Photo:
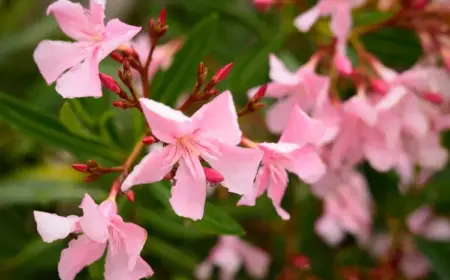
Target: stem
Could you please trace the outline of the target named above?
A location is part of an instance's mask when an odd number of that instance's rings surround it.
[[[244,136],[242,136],[240,144],[243,146],[250,148],[256,148],[258,144],[249,139]]]
[[[155,42],[151,42],[151,47],[145,64],[143,68],[139,71],[141,76],[142,82],[143,91],[143,95],[145,98],[149,98],[150,96],[149,78],[148,74],[150,65],[151,65],[153,54],[155,50],[157,43],[158,40],[153,41]]]

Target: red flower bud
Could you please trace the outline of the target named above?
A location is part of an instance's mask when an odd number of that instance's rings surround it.
[[[444,98],[443,98],[442,94],[435,92],[424,92],[423,95],[424,99],[432,103],[439,105],[443,103],[444,102]]]
[[[264,97],[266,93],[268,88],[268,84],[265,84],[258,89],[256,93],[252,98],[252,100],[254,103],[258,103]]]
[[[99,76],[102,83],[105,87],[106,88],[112,92],[119,94],[121,91],[121,89],[119,85],[111,76],[101,73],[99,73]]]
[[[224,177],[217,171],[211,168],[205,167],[203,167],[207,181],[213,184],[217,184],[220,183],[224,180]]]
[[[150,145],[158,141],[157,140],[155,137],[151,136],[145,136],[147,137],[143,138],[142,142],[147,145]]]
[[[164,9],[162,9],[159,15],[159,22],[162,26],[166,25],[166,19],[167,11],[164,7]]]
[[[79,163],[77,164],[72,164],[72,168],[80,172],[88,172],[89,169],[88,165],[84,164],[79,164]]]
[[[302,270],[306,270],[310,269],[310,261],[308,257],[303,255],[298,254],[294,254],[290,257],[290,261],[295,268]]]
[[[120,63],[123,63],[124,59],[124,58],[120,53],[116,52],[112,52],[110,55],[110,57]]]
[[[234,64],[230,63],[224,66],[216,72],[216,74],[212,77],[212,81],[216,84],[224,80],[229,74],[233,65]]]
[[[428,5],[429,1],[430,0],[412,0],[411,3],[411,8],[418,9],[422,10],[423,9]]]
[[[126,192],[127,199],[131,202],[134,203],[135,201],[135,195],[133,191],[130,190]]]
[[[371,87],[372,89],[377,92],[384,94],[388,92],[389,88],[389,86],[384,80],[380,79],[372,79],[371,81],[370,79]]]
[[[133,107],[132,105],[119,100],[112,102],[112,105],[117,108],[127,109],[128,108]]]

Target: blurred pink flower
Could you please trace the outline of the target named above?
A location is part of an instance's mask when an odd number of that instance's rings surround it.
[[[430,207],[425,206],[415,211],[408,217],[407,224],[411,232],[417,235],[419,235],[431,240],[440,241],[446,241],[450,240],[450,220],[446,218],[435,216]]]
[[[429,264],[425,256],[421,253],[415,248],[414,243],[411,236],[406,236],[400,240],[401,244],[400,250],[401,250],[400,268],[404,276],[408,279],[415,279],[425,277],[429,274]],[[377,234],[373,236],[369,244],[369,249],[373,255],[381,259],[385,259],[391,250],[393,238],[388,234]]]
[[[65,238],[71,233],[80,233],[78,237],[70,242],[68,248],[62,251],[58,269],[59,275],[62,280],[72,280],[85,267],[100,259],[108,245],[108,249],[105,264],[105,271],[104,276],[106,280],[135,280],[148,277],[153,275],[153,270],[140,256],[147,237],[145,229],[132,223],[125,223],[117,213],[117,207],[114,201],[107,200],[98,205],[94,201],[87,193],[80,206],[83,211],[83,217],[72,216],[64,217],[45,212],[33,211],[38,231],[44,241],[49,243],[59,239]]]
[[[197,266],[195,273],[196,277],[201,280],[206,280],[211,278],[214,264],[220,268],[219,280],[234,280],[242,265],[244,265],[246,270],[251,277],[259,279],[264,278],[268,272],[270,264],[270,259],[269,254],[264,251],[245,242],[234,236],[221,236],[216,246],[211,251],[207,259]]]
[[[371,196],[365,178],[356,171],[347,168],[339,171],[330,171],[318,182],[312,185],[312,190],[313,194],[324,200],[324,212],[321,218],[316,221],[316,232],[329,244],[333,246],[337,245],[345,236],[346,232],[354,235],[361,243],[365,243],[369,239],[372,221],[372,205]]]
[[[141,98],[140,102],[147,121],[153,133],[160,141],[169,144],[162,149],[149,153],[133,170],[123,183],[122,190],[126,191],[134,185],[150,183],[162,180],[178,161],[178,167],[175,178],[175,184],[172,189],[172,195],[170,202],[174,210],[178,215],[197,220],[203,217],[204,206],[206,198],[206,178],[199,158],[200,156],[225,178],[223,184],[231,192],[243,195],[251,192],[253,182],[257,169],[262,157],[262,152],[256,149],[248,149],[235,146],[240,143],[242,134],[239,127],[231,93],[226,91],[201,108],[191,117],[187,117],[181,112],[149,99]]]
[[[273,105],[269,110],[267,114],[267,123],[270,131],[276,133],[281,133],[285,128],[289,120],[290,114],[294,106],[299,106],[302,110],[309,111],[314,108],[322,106],[328,100],[329,78],[315,73],[314,70],[318,60],[314,57],[310,62],[299,69],[294,73],[290,72],[275,55],[270,55],[270,77],[272,81],[267,87],[266,97],[278,98],[278,102]],[[249,92],[250,97],[256,93],[257,87]]]
[[[56,90],[63,98],[90,97],[98,97],[102,95],[98,66],[100,62],[121,44],[127,42],[139,32],[142,28],[125,24],[117,19],[110,20],[105,27],[104,16],[105,1],[99,0],[90,0],[90,10],[86,11],[79,3],[74,3],[67,0],[59,0],[48,7],[47,13],[54,15],[62,31],[77,42],[71,42],[45,40],[39,43],[33,55],[35,62],[48,85],[56,81]]]
[[[262,143],[257,146],[264,153],[262,161],[262,166],[258,172],[252,193],[243,196],[238,205],[255,205],[256,198],[262,195],[266,191],[271,199],[276,210],[282,219],[286,220],[291,217],[286,211],[281,208],[281,204],[288,182],[287,170],[294,173],[307,183],[316,183],[325,172],[325,166],[318,155],[314,145],[320,141],[324,134],[324,128],[321,123],[309,118],[299,107],[294,107],[291,113],[290,120],[278,143]]]

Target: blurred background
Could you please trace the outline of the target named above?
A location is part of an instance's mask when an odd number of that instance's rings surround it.
[[[71,164],[92,158],[107,166],[119,165],[143,132],[144,124],[140,115],[130,111],[111,110],[113,95],[105,91],[105,98],[96,100],[89,98],[66,102],[55,92],[54,85],[46,85],[32,58],[33,49],[42,39],[57,39],[68,40],[59,30],[54,19],[45,15],[46,7],[53,1],[35,0],[0,0],[0,279],[57,279],[57,264],[60,252],[66,245],[66,240],[45,244],[38,236],[32,214],[33,209],[68,215],[79,213],[78,205],[85,192],[89,192],[98,202],[104,199],[115,176],[105,176],[95,182],[83,183],[83,176],[72,169]],[[293,71],[305,62],[320,44],[330,42],[332,38],[324,22],[320,22],[311,33],[300,34],[292,24],[293,18],[316,2],[311,0],[264,12],[259,11],[250,0],[108,0],[106,12],[108,18],[118,17],[126,23],[147,27],[149,17],[156,17],[162,8],[166,7],[169,30],[163,41],[184,38],[184,46],[174,61],[175,66],[185,65],[183,72],[173,68],[154,77],[152,90],[157,98],[172,106],[181,94],[194,86],[197,65],[201,60],[211,69],[211,73],[230,62],[235,63],[231,75],[220,87],[232,90],[237,106],[245,106],[247,90],[268,81],[268,55],[275,52]],[[219,234],[247,234],[243,237],[271,252],[273,260],[269,279],[276,279],[287,260],[286,251],[298,251],[310,257],[314,273],[324,279],[338,279],[336,272],[341,268],[356,267],[369,268],[376,265],[376,261],[349,237],[339,248],[328,248],[314,232],[314,221],[321,213],[321,205],[298,179],[292,178],[290,184],[294,186],[285,201],[286,208],[295,207],[292,201],[299,201],[300,210],[294,220],[288,223],[290,230],[286,233],[286,225],[280,219],[265,196],[259,199],[256,207],[235,207],[237,197],[219,191],[217,196],[212,197],[206,211],[208,220],[193,224],[174,215],[167,203],[168,189],[152,187],[136,189],[136,204],[129,203],[122,196],[119,200],[122,216],[145,227],[149,236],[143,255],[157,273],[152,279],[193,279],[192,272],[196,264],[203,260]],[[420,204],[431,204],[444,213],[450,213],[449,171],[445,170],[436,176],[420,195],[400,196],[397,190],[397,179],[390,174],[380,175],[366,166],[364,170],[377,206],[376,227],[387,228],[387,221],[401,219]],[[374,53],[390,67],[400,70],[410,68],[421,54],[421,48],[415,33],[392,27],[364,35],[362,40],[368,50]],[[241,125],[246,134],[256,141],[278,139],[266,131],[263,114],[257,113],[243,119]],[[440,278],[433,272],[428,279],[450,279],[450,245],[426,243],[432,258],[440,261]],[[388,16],[390,12],[379,12],[376,3],[370,2],[365,8],[354,13],[354,26],[370,25]],[[99,262],[80,274],[77,279],[102,279],[103,265]],[[108,59],[101,63],[101,71],[115,77],[120,64]],[[355,60],[353,49],[349,49],[349,55]],[[243,272],[238,279],[249,279]]]

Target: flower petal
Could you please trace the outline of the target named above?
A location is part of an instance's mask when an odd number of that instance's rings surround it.
[[[317,5],[312,8],[298,16],[294,19],[294,23],[297,28],[302,32],[307,32],[318,19],[320,16],[320,9],[318,5]]]
[[[67,237],[71,232],[75,231],[76,225],[80,218],[75,216],[63,217],[55,214],[38,211],[33,211],[34,217],[37,224],[37,229],[44,242],[49,243],[59,239],[63,239]]]
[[[327,243],[333,246],[337,245],[345,236],[345,234],[343,230],[336,220],[331,217],[327,216],[329,215],[324,215],[316,221],[315,225],[315,229],[318,235],[319,235],[323,238],[324,238]]]
[[[323,138],[325,134],[325,126],[320,122],[316,120],[311,118],[302,110],[298,106],[294,106],[290,112],[290,116],[285,129],[282,134],[279,141],[286,143],[293,143],[302,146],[308,143],[315,144],[320,143]]]
[[[192,120],[196,128],[199,129],[200,133],[210,138],[216,139],[224,143],[231,145],[236,145],[241,141],[242,133],[239,127],[237,115],[232,96],[230,92],[226,91],[215,98],[210,102],[204,105],[192,116]]]
[[[359,118],[364,121],[367,125],[372,126],[376,125],[377,119],[377,113],[373,106],[368,102],[366,94],[358,94],[347,100],[344,105],[345,111]]]
[[[61,76],[57,81],[56,90],[62,97],[66,98],[89,97],[95,97],[97,98],[102,96],[101,82],[99,78],[98,61],[96,58],[96,53],[95,51],[90,55],[82,62],[75,66],[70,70]]]
[[[211,278],[213,271],[213,264],[208,260],[206,260],[196,266],[195,273],[194,273],[197,279],[202,280],[207,280]]]
[[[69,247],[65,249],[61,252],[61,257],[58,265],[58,269],[59,277],[63,280],[73,280],[78,273],[85,267],[90,265],[96,261],[101,258],[106,247],[106,243],[98,243],[89,239],[86,235],[81,235],[77,238],[69,242]]]
[[[147,121],[149,125],[152,129],[152,133],[160,140],[167,143],[174,143],[178,138],[189,134],[193,132],[193,127],[191,119],[178,110],[175,110],[161,103],[145,98],[141,98],[140,102]]]
[[[206,180],[204,172],[199,159],[195,158],[190,159],[189,161],[195,173],[195,178],[188,167],[187,159],[182,158],[179,162],[179,166],[175,178],[176,183],[172,188],[172,195],[170,199],[170,204],[177,215],[195,220],[200,220],[203,216],[204,208],[206,197]]]
[[[101,44],[101,47],[99,53],[99,60],[101,61],[113,51],[120,45],[128,42],[141,31],[141,27],[134,26],[126,24],[117,19],[112,19],[107,23],[106,28],[106,35],[104,39]]]
[[[300,83],[301,82],[300,80],[295,73],[290,72],[284,65],[284,63],[277,57],[273,54],[272,53],[269,57],[270,70],[269,75],[272,81],[285,85],[296,85]]]
[[[346,40],[349,34],[351,27],[351,22],[352,18],[351,13],[351,8],[350,1],[336,1],[331,12],[332,12],[330,28],[333,33],[337,38],[342,40]]]
[[[243,205],[250,206],[254,206],[256,202],[256,199],[264,193],[267,189],[269,185],[269,176],[270,174],[268,169],[266,166],[262,166],[257,173],[255,181],[252,192],[248,194],[243,195],[236,205],[240,206]]]
[[[57,22],[62,31],[68,36],[75,40],[80,41],[87,41],[92,39],[98,32],[88,16],[84,8],[78,3],[74,3],[70,1],[66,0],[58,0],[49,6],[47,10],[47,14],[53,14],[55,17]]]
[[[208,157],[207,155],[203,155],[204,159],[215,169],[221,173],[225,179],[222,185],[226,187],[231,192],[243,195],[252,192],[253,182],[260,162],[262,158],[262,152],[256,149],[250,149],[232,146],[229,146],[218,142],[214,145],[220,149],[220,154],[216,157]]]
[[[86,193],[80,206],[83,211],[83,215],[80,220],[80,225],[84,233],[92,240],[98,242],[103,243],[107,241],[109,237],[108,226],[108,220],[100,211],[98,206],[92,198]]]
[[[288,181],[287,175],[286,171],[282,170],[280,175],[278,175],[282,178],[271,178],[267,193],[268,196],[272,201],[274,207],[279,216],[284,220],[288,220],[291,218],[290,217],[289,213],[284,210],[281,206],[282,200],[284,196],[287,187]]]
[[[47,84],[51,84],[57,80],[66,70],[73,67],[81,62],[86,56],[86,44],[82,43],[74,43],[58,41],[43,40],[45,41],[40,42],[33,54],[33,58],[39,69]]]
[[[315,183],[324,175],[326,171],[326,167],[322,160],[318,154],[317,150],[313,147],[308,145],[300,149],[298,149],[290,153],[289,155],[292,159],[286,167],[288,170],[294,173],[301,179],[305,182],[309,184]]]
[[[238,249],[243,259],[245,267],[249,275],[255,278],[261,279],[266,276],[270,267],[270,258],[269,254],[261,249],[247,243],[243,241],[240,241]]]
[[[96,25],[104,25],[105,11],[106,0],[90,0],[90,15],[92,23]]]
[[[268,111],[266,117],[267,125],[269,130],[273,133],[281,133],[285,128],[289,122],[290,114],[296,104],[297,98],[294,96],[293,96],[278,100]]]
[[[126,191],[135,185],[143,184],[147,184],[159,181],[163,179],[170,171],[173,165],[166,163],[168,162],[172,163],[174,161],[170,159],[170,157],[176,147],[170,145],[158,150],[153,150],[142,159],[140,163],[136,165],[132,171],[126,178],[121,187],[121,191]]]

